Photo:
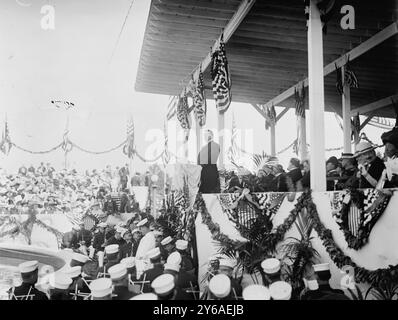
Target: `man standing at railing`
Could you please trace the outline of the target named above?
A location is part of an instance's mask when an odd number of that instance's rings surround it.
[[[208,130],[206,137],[207,143],[201,150],[198,155],[197,161],[198,165],[202,166],[200,185],[199,192],[204,193],[220,193],[220,186],[219,175],[217,165],[218,158],[220,153],[220,145],[213,141],[214,136],[212,131]]]

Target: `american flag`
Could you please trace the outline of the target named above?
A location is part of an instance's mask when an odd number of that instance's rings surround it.
[[[180,123],[182,128],[188,130],[192,127],[191,126],[190,120],[188,112],[188,105],[187,96],[185,91],[183,95],[179,97],[177,107],[177,118]]]
[[[232,128],[231,141],[231,145],[229,149],[228,150],[228,157],[231,162],[232,163],[236,163],[236,161],[240,156],[240,152],[237,143],[237,132],[235,119],[233,113],[232,120]]]
[[[212,66],[211,71],[213,91],[213,95],[216,102],[216,105],[219,112],[222,113],[226,112],[229,107],[232,100],[231,85],[231,81],[227,58],[226,59],[225,45],[222,36],[220,40],[220,45],[219,49],[214,52],[212,56]]]
[[[295,88],[295,109],[296,115],[301,117],[304,118],[305,118],[305,93],[304,84],[301,89],[299,89]]]
[[[359,137],[360,131],[360,119],[359,114],[358,114],[353,117],[352,124],[353,128],[352,135],[353,138]]]
[[[348,218],[349,229],[354,236],[356,237],[358,234],[359,227],[361,222],[361,214],[360,209],[359,209],[353,204],[351,204]]]
[[[206,118],[207,108],[205,95],[204,88],[204,83],[202,71],[200,69],[199,74],[199,76],[197,84],[194,91],[193,98],[194,111],[197,118],[201,127],[205,125],[206,123]]]
[[[268,130],[271,125],[271,124],[275,124],[276,117],[276,113],[274,105],[272,105],[267,107],[266,106],[265,113],[265,129]]]
[[[131,116],[127,124],[127,140],[126,149],[127,147],[126,153],[128,157],[128,158],[132,159],[134,154],[134,137],[135,133],[133,117]]]

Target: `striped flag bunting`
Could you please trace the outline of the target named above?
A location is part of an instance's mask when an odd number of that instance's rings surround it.
[[[200,69],[197,83],[194,87],[193,94],[193,99],[194,111],[195,115],[198,120],[201,127],[205,125],[206,123],[206,119],[207,107],[204,86],[203,74],[201,70]]]
[[[190,118],[188,112],[188,105],[187,96],[185,91],[183,95],[179,97],[177,107],[177,118],[180,123],[182,128],[188,130],[191,128]]]
[[[273,105],[266,107],[264,111],[265,111],[265,129],[267,130],[272,126],[270,125],[275,124],[276,118],[276,113],[274,105]]]
[[[213,94],[216,104],[217,109],[221,114],[227,111],[229,107],[232,100],[231,81],[228,63],[226,55],[225,45],[221,36],[219,49],[214,52],[212,56],[211,67],[212,84],[213,90]]]
[[[134,155],[135,151],[134,138],[135,140],[135,129],[134,124],[133,117],[131,116],[127,123],[127,128],[126,132],[127,134],[127,141],[123,149],[123,152],[127,155],[129,159],[132,159]]]
[[[295,112],[297,116],[299,116],[303,118],[305,118],[305,89],[303,84],[301,89],[299,89],[295,88],[295,94],[294,92],[295,100]]]

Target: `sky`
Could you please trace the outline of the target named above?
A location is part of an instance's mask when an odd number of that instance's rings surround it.
[[[133,116],[135,128],[135,144],[140,154],[149,159],[159,155],[163,146],[163,132],[169,96],[135,92],[134,86],[149,8],[150,0],[135,0],[116,49],[116,43],[131,1],[126,0],[1,0],[0,5],[0,128],[2,129],[6,117],[12,141],[23,148],[35,151],[48,150],[62,142],[68,116],[69,120],[69,139],[82,148],[93,151],[103,151],[116,146],[126,139],[126,127],[128,119]],[[232,129],[232,116],[242,134],[242,148],[253,153],[270,152],[270,133],[264,129],[264,119],[248,104],[232,103],[226,115],[225,122],[226,129]],[[34,155],[13,148],[8,156],[0,154],[0,166],[12,172],[22,165],[37,165],[41,162],[51,162],[55,168],[62,168],[65,164],[64,154],[61,149],[45,155]],[[114,167],[123,165],[129,161],[120,149],[104,155],[92,155],[73,149],[68,155],[68,166],[79,170],[104,168],[108,163]],[[276,151],[281,150],[296,138],[295,118],[294,111],[290,110],[278,123],[276,130]],[[327,148],[341,147],[343,140],[342,132],[333,114],[327,113],[325,117],[325,144]],[[181,144],[183,135],[175,118],[168,123],[169,145],[177,156],[182,156]],[[217,116],[214,101],[208,100],[207,128],[215,130],[217,126]],[[66,100],[74,103],[76,107],[67,112],[56,108],[51,104],[51,100]],[[54,7],[54,28],[44,29],[43,23],[48,16],[45,5]],[[380,143],[381,130],[367,126],[366,133],[373,142]],[[149,165],[136,158],[132,161],[134,170],[143,172]],[[278,157],[285,167],[290,157],[295,156],[291,149]],[[194,129],[190,134],[190,146],[195,146]],[[190,161],[194,161],[196,152],[194,147],[190,152]],[[326,153],[325,157],[340,155],[339,151]],[[307,118],[307,137],[311,133]],[[226,138],[227,148],[230,139]]]

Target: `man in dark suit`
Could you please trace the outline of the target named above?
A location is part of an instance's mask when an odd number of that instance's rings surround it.
[[[220,146],[213,141],[213,135],[212,131],[208,130],[207,133],[207,139],[208,143],[201,150],[198,155],[197,161],[198,165],[202,166],[200,185],[199,192],[204,193],[220,193],[220,186],[219,175],[217,166],[217,162],[220,152]]]
[[[329,283],[331,276],[330,267],[328,263],[324,263],[320,264],[312,265],[319,285],[319,295],[321,300],[326,297],[332,295],[334,296],[336,300],[344,300],[347,298],[342,290],[332,288]]]

